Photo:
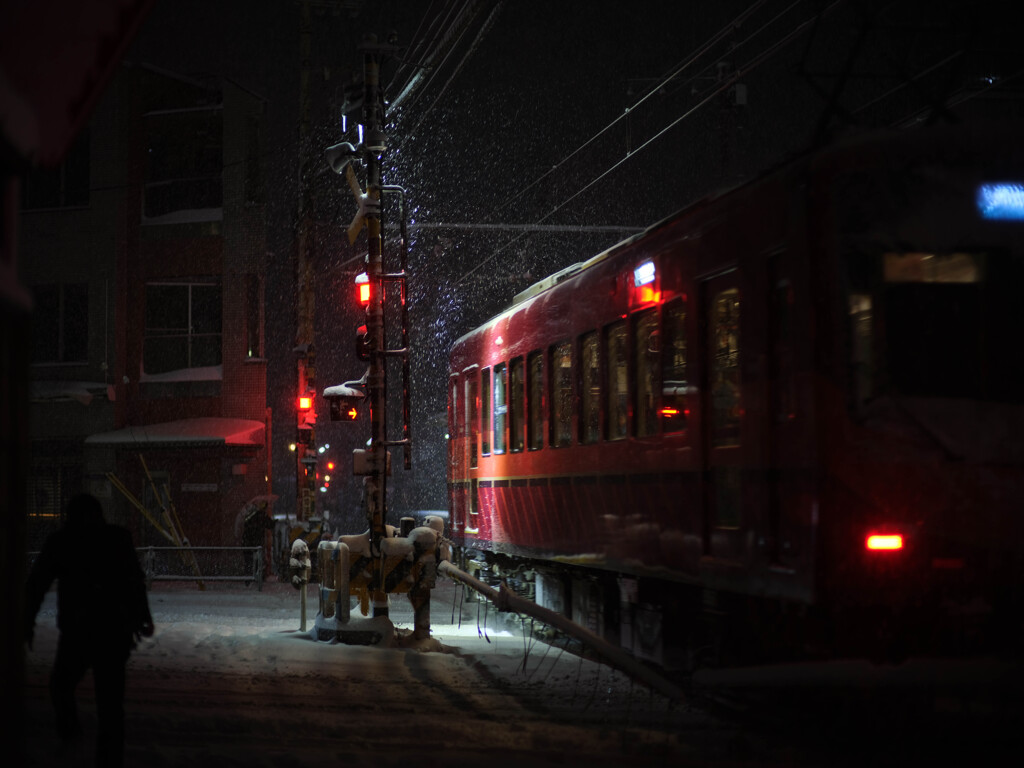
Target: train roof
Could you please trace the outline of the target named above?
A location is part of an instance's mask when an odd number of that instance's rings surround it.
[[[676,221],[685,214],[693,213],[741,190],[750,188],[781,172],[809,167],[824,168],[831,162],[869,147],[880,155],[902,154],[911,149],[915,151],[922,150],[925,144],[939,144],[952,137],[963,139],[977,138],[980,147],[984,137],[992,133],[1008,136],[1018,136],[1024,134],[1024,121],[1006,120],[993,123],[983,121],[950,126],[932,126],[922,129],[852,132],[841,136],[824,146],[811,147],[796,155],[789,157],[749,178],[719,189],[693,201],[640,231],[618,242],[587,260],[570,265],[542,279],[515,295],[508,306],[456,340],[457,344],[480,329],[487,327],[519,308],[525,303],[602,262],[613,255]]]

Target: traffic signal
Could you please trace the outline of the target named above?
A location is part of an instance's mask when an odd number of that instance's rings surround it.
[[[365,324],[358,327],[356,333],[356,354],[358,359],[362,361],[370,361],[371,353],[370,345],[368,337],[367,327]]]
[[[369,281],[368,274],[364,272],[356,276],[355,281],[357,292],[357,297],[361,306],[366,307],[370,303],[371,297],[371,285]]]
[[[330,421],[356,421],[359,415],[359,411],[356,402],[351,398],[329,398],[330,416]]]

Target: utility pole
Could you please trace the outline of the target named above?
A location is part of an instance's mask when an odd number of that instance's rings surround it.
[[[386,148],[386,138],[383,132],[383,101],[379,85],[379,54],[374,37],[364,47],[364,115],[367,180],[366,194],[370,203],[365,211],[368,240],[367,272],[371,288],[370,301],[367,307],[367,333],[370,350],[369,370],[366,389],[369,402],[371,429],[370,456],[371,474],[366,477],[367,512],[371,536],[371,553],[380,552],[380,542],[385,536],[387,464],[384,313],[382,245],[380,211],[381,187],[381,155]],[[384,576],[379,557],[373,557],[372,594],[374,617],[388,614],[388,599],[384,584]]]
[[[332,420],[354,421],[363,401],[369,404],[371,433],[368,449],[353,452],[353,474],[363,477],[370,552],[364,571],[370,577],[357,587],[365,590],[373,604],[373,617],[388,616],[388,587],[384,578],[396,568],[397,560],[387,558],[387,483],[390,467],[389,447],[404,446],[406,470],[410,468],[409,343],[406,297],[407,231],[404,190],[399,186],[382,184],[381,157],[387,148],[384,99],[379,80],[381,59],[400,50],[393,43],[381,44],[372,35],[359,48],[363,54],[362,117],[359,145],[343,142],[326,149],[325,156],[333,171],[345,176],[360,209],[348,228],[349,241],[353,244],[365,225],[368,237],[365,274],[357,278],[361,303],[365,305],[366,328],[357,331],[357,350],[369,366],[362,379],[325,389]],[[384,273],[381,203],[384,194],[398,194],[401,227],[401,270],[396,273]],[[403,408],[404,434],[402,440],[387,440],[387,359],[393,356],[403,358]],[[402,348],[387,349],[384,285],[390,283],[401,286]],[[417,625],[427,627],[421,631],[429,634],[429,591],[433,583],[433,573],[414,577],[415,589],[411,589],[405,581],[399,591],[410,591],[418,616]],[[366,192],[360,187],[351,163],[357,160],[366,165]],[[418,575],[422,569],[421,565],[414,566]]]
[[[311,55],[311,16],[310,1],[304,0],[299,4],[300,70],[299,109],[299,189],[296,238],[297,324],[295,351],[297,355],[296,406],[297,416],[295,445],[296,471],[296,521],[308,520],[312,514],[314,502],[314,484],[310,482],[310,472],[315,477],[315,410],[312,406],[316,384],[314,338],[315,300],[312,272],[312,192],[310,159],[309,155]]]

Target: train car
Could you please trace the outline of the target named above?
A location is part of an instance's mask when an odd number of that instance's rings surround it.
[[[1024,279],[1024,125],[915,130],[847,139],[694,205],[522,292],[505,311],[457,340],[451,352],[448,397],[451,534],[469,564],[506,581],[641,656],[674,668],[719,660],[991,653],[1020,647],[1024,581]]]

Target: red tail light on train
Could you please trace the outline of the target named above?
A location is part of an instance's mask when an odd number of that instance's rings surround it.
[[[903,549],[904,544],[902,535],[898,534],[871,534],[866,537],[865,542],[866,549],[873,551],[891,551]]]

